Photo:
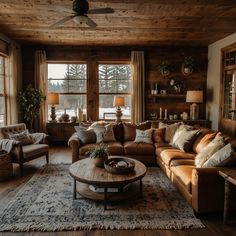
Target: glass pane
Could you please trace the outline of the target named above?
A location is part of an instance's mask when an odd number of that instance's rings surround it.
[[[4,58],[0,56],[0,75],[4,75],[5,71],[4,70]]]
[[[69,92],[76,92],[80,93],[82,92],[86,92],[86,80],[70,80],[68,84],[69,84]]]
[[[4,97],[0,97],[0,126],[3,126],[4,124],[4,115],[5,111],[4,106],[5,108],[4,103]]]
[[[108,113],[114,113],[116,112],[116,108],[114,107],[113,106],[114,95],[100,95],[99,98],[99,119],[104,119],[104,117],[108,117],[113,115],[111,114],[105,114]],[[125,101],[125,107],[121,107],[122,111],[123,114],[122,119],[131,119],[131,95],[124,95]]]
[[[0,75],[0,93],[2,93],[3,95],[4,89],[4,77]]]
[[[120,93],[125,92],[130,92],[131,90],[131,66],[126,64],[122,65],[101,64],[99,66],[99,92],[103,92],[112,93],[116,92]]]
[[[68,90],[68,81],[66,80],[48,80],[48,92],[59,92],[57,93],[63,92],[67,92]]]
[[[86,64],[71,64],[69,65],[68,66],[68,78],[71,79],[75,79],[86,80],[87,76],[87,68]]]
[[[59,105],[56,105],[56,116],[57,114],[56,120],[57,118],[57,121],[64,112],[65,107],[66,109],[66,113],[69,114],[70,118],[72,117],[70,116],[76,116],[77,108],[83,108],[83,114],[87,114],[87,108],[86,99],[86,95],[60,95],[59,98]],[[50,104],[48,107],[48,118],[50,121],[51,108]]]

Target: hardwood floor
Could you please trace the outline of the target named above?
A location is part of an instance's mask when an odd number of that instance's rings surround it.
[[[88,231],[84,230],[78,231],[48,232],[25,232],[15,233],[7,232],[1,233],[0,231],[0,236],[58,236],[56,235],[63,236],[115,236],[181,236],[224,236],[236,236],[236,214],[230,217],[235,219],[234,224],[228,225],[223,225],[223,219],[222,214],[215,214],[202,216],[200,218],[205,225],[206,225],[206,229],[192,230],[136,230],[94,230]],[[20,178],[19,173],[19,169],[18,165],[14,165],[14,178],[11,180],[3,182],[0,182],[0,192],[1,204],[5,204],[4,205],[14,197],[18,190],[23,185],[29,180],[39,167],[45,164],[45,158],[43,157],[30,162],[25,164],[25,176]],[[56,164],[59,163],[71,163],[71,152],[69,148],[65,145],[63,146],[54,146],[50,148],[50,163]],[[6,195],[8,197],[6,200]]]

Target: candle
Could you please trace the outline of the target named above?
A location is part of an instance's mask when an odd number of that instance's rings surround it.
[[[165,118],[163,119],[167,119],[167,109],[165,109]]]
[[[159,119],[162,119],[162,108],[160,106],[160,115]]]

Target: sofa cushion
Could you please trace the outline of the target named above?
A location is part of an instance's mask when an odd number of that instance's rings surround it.
[[[109,142],[103,143],[107,145],[109,155],[123,155],[124,153],[123,149],[123,145],[121,143],[116,141],[117,142]],[[87,153],[97,144],[93,143],[95,144],[87,144],[80,147],[79,151],[79,155],[83,156],[88,155]]]
[[[91,143],[95,143],[96,141],[96,134],[93,129],[87,129],[86,127],[78,126],[73,127],[75,128],[77,137],[80,139],[83,144]]]
[[[174,147],[178,148],[183,151],[187,152],[191,150],[192,150],[192,146],[194,141],[199,133],[199,130],[189,130],[183,129],[179,131],[177,130],[173,138],[173,142],[170,144]]]
[[[155,153],[155,149],[154,145],[146,143],[135,143],[132,141],[127,141],[125,142],[124,143],[124,154],[131,155],[131,154],[136,155],[154,155]]]
[[[192,170],[196,167],[193,165],[179,165],[177,166],[171,167],[171,170],[174,176],[171,178],[176,178],[177,181],[185,187],[188,191],[190,194],[192,191],[192,181],[191,183],[192,175]]]
[[[159,122],[159,128],[165,128],[165,141],[168,142],[172,142],[172,139],[176,131],[181,124],[180,122],[172,124],[168,125],[170,124],[164,124],[166,123]]]
[[[26,145],[33,144],[34,142],[30,135],[29,134],[28,130],[27,129],[25,130],[24,131],[12,134],[10,133],[8,134],[8,138],[13,140],[21,142],[22,145]]]
[[[230,143],[229,143],[215,153],[204,163],[202,167],[210,167],[225,166],[229,166],[235,163],[236,163],[236,153],[233,151]]]
[[[23,154],[24,158],[28,159],[27,158],[29,157],[30,159],[32,156],[36,156],[41,154],[43,155],[49,151],[49,146],[46,144],[30,144],[32,145],[28,145],[22,146]]]
[[[215,132],[209,129],[206,128],[202,128],[198,131],[200,131],[200,133],[196,139],[193,144],[193,151],[196,153],[198,153],[212,141],[215,137],[217,133],[218,132]]]
[[[153,143],[152,140],[152,135],[153,129],[143,130],[136,129],[136,136],[134,142],[137,143],[147,143],[151,144]]]
[[[153,136],[152,134],[153,138],[153,143],[164,143],[165,141],[165,128],[156,128],[154,129],[153,130]]]
[[[143,130],[145,130],[150,129],[151,125],[151,123],[149,122],[142,122],[144,123],[137,124],[127,123],[123,123],[124,133],[124,141],[133,141],[135,139],[136,133],[136,129]]]
[[[156,155],[160,158],[161,158],[164,163],[169,167],[172,161],[172,160],[179,159],[194,159],[195,155],[194,153],[187,153],[178,149],[171,147],[159,147],[161,148],[156,148]]]
[[[94,126],[93,128],[96,134],[96,143],[107,142],[114,142],[116,141],[113,129],[113,124],[111,123],[112,124],[108,124],[103,127],[99,126]]]
[[[121,123],[115,123],[114,122],[113,127],[115,138],[117,141],[123,142],[124,131],[123,124]]]
[[[224,138],[220,136],[216,136],[213,140],[196,155],[195,160],[195,164],[197,168],[202,167],[205,162],[215,153],[225,145],[223,139]]]

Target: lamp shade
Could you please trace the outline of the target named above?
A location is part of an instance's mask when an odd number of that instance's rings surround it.
[[[203,102],[203,91],[199,90],[189,90],[188,92],[187,90],[186,101],[186,102],[193,103],[199,103]]]
[[[59,94],[57,93],[49,93],[47,96],[47,100],[49,105],[55,105],[59,104]]]
[[[122,96],[114,96],[113,106],[116,107],[124,106],[125,105],[124,102],[124,97]]]

